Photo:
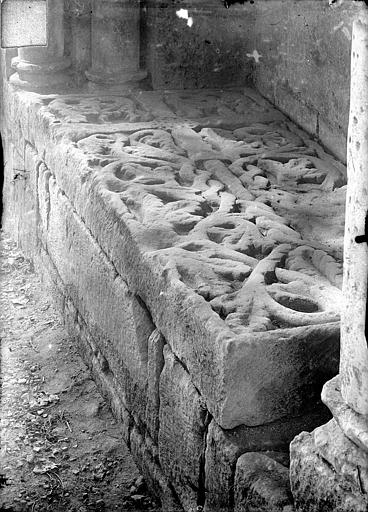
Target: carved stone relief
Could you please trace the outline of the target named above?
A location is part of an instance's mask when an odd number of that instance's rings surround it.
[[[206,120],[213,118],[217,119],[218,124],[227,120],[233,126],[240,122],[242,126],[258,122],[280,119],[284,119],[283,115],[250,89],[244,89],[241,94],[237,91],[222,91],[216,90],[167,92],[162,96],[165,102],[178,116],[191,119],[201,119],[201,124],[206,124]]]
[[[106,188],[120,197],[147,237],[144,248],[170,268],[176,277],[204,298],[233,331],[238,334],[335,322],[339,319],[341,276],[341,243],[343,235],[343,209],[345,197],[345,176],[342,166],[270,107],[238,93],[195,93],[180,92],[163,95],[166,103],[182,117],[202,118],[203,123],[194,126],[179,120],[168,128],[152,128],[130,132],[93,134],[74,143],[82,152],[91,155]],[[211,116],[221,117],[222,127],[209,122]],[[101,107],[99,116],[109,115],[110,107]],[[133,105],[116,100],[114,105]],[[155,228],[155,238],[148,234]]]
[[[48,106],[48,110],[64,123],[104,123],[127,122],[148,121],[152,120],[152,114],[144,110],[133,100],[127,97],[114,96],[102,97],[104,96],[94,97],[75,95],[70,96],[62,96],[52,101]]]

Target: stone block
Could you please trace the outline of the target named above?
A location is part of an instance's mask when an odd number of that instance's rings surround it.
[[[313,143],[252,91],[160,92],[102,98],[79,95],[44,97],[34,94],[13,92],[4,84],[7,132],[15,147],[11,169],[32,170],[28,183],[13,183],[13,209],[22,246],[38,253],[38,268],[49,273],[70,329],[81,342],[82,353],[125,427],[124,438],[141,461],[141,468],[162,488],[159,495],[171,496],[170,480],[187,511],[206,501],[206,512],[246,507],[280,507],[283,497],[268,475],[279,467],[251,451],[284,450],[290,438],[307,425],[322,385],[337,369],[339,326],[337,310],[329,301],[339,293],[336,275],[338,247],[326,243],[321,219],[334,200],[327,188],[338,188],[343,198],[343,179],[332,159],[326,159]],[[156,86],[166,83],[200,87],[210,82],[223,84],[229,79],[242,85],[251,72],[260,91],[334,151],[331,139],[342,140],[346,123],[349,41],[352,6],[337,9],[308,0],[299,3],[274,1],[214,10],[211,5],[192,4],[185,13],[148,3],[148,40],[153,41],[146,58]],[[320,439],[313,464],[329,474],[322,506],[343,506],[332,499],[330,466],[336,467],[346,481],[357,472],[343,509],[363,507],[367,479],[364,461],[348,459],[356,453],[341,441],[348,470]],[[37,221],[41,247],[34,248],[28,237]],[[173,36],[167,45],[161,45],[161,34],[167,41],[168,19]],[[32,210],[37,189],[40,209]],[[180,56],[181,67],[172,62],[172,55]],[[175,505],[166,497],[167,511]],[[209,411],[215,417],[208,429]],[[293,8],[295,24],[289,27]],[[263,475],[258,481],[254,470]]]
[[[119,384],[119,388],[125,399],[125,406],[144,422],[147,379],[147,345],[149,336],[154,328],[149,312],[139,298],[132,294],[92,237],[85,226],[76,215],[66,197],[59,189],[53,177],[47,171],[43,174],[46,183],[40,188],[40,206],[41,216],[45,225],[44,233],[47,250],[59,274],[67,296],[71,299],[107,361],[110,368]]]
[[[197,506],[203,498],[203,471],[206,429],[208,422],[208,413],[203,400],[191,382],[189,375],[167,345],[164,349],[165,365],[161,374],[160,383],[160,421],[158,443],[160,464],[164,473],[172,484],[186,512],[195,512]]]
[[[81,317],[71,299],[65,295],[65,287],[54,264],[42,245],[40,244],[37,252],[34,256],[35,267],[41,278],[43,284],[52,298],[54,303],[58,308],[62,316],[65,325],[70,335],[76,342],[84,361],[91,371],[94,378],[97,382],[101,391],[108,401],[116,418],[121,422],[124,428],[124,441],[129,445],[129,433],[132,423],[132,418],[125,406],[124,398],[124,394],[119,387],[122,384],[117,380],[109,369],[107,362],[90,333],[86,324]]]
[[[177,277],[166,258],[157,251],[149,250],[149,240],[172,242],[167,237],[167,230],[157,224],[154,232],[142,231],[126,210],[122,202],[106,190],[95,190],[90,197],[95,215],[88,214],[89,225],[120,273],[127,280],[129,288],[139,293],[151,312],[154,322],[180,360],[185,362],[194,384],[200,390],[209,410],[223,428],[232,428],[239,424],[256,425],[273,421],[288,414],[299,415],[305,408],[314,406],[313,399],[318,400],[322,384],[336,372],[338,367],[338,352],[339,324],[307,326],[286,330],[282,335],[277,330],[236,336],[213,310],[203,298],[189,290]]]
[[[324,404],[328,407],[337,423],[346,437],[365,452],[368,452],[368,424],[365,416],[359,413],[347,404],[342,395],[341,390],[341,374],[339,374],[325,384],[322,391],[321,398]]]
[[[16,229],[15,233],[19,244],[25,255],[30,259],[34,253],[37,242],[37,232],[36,205],[32,196],[27,175],[22,177],[17,177],[14,181],[14,198],[18,207],[18,211],[16,215]]]
[[[31,194],[36,204],[37,201],[37,191],[38,173],[38,169],[41,163],[40,158],[35,148],[29,144],[26,144],[24,154],[24,168],[28,176]]]
[[[149,488],[154,495],[160,500],[163,511],[174,512],[184,512],[169,481],[162,471],[158,463],[157,448],[150,439],[149,436],[144,437],[140,432],[136,425],[131,429],[129,445],[131,452],[139,469],[144,477]]]
[[[344,2],[335,8],[328,4],[308,0],[296,3],[289,1],[257,2],[254,15],[255,19],[253,44],[261,56],[258,64],[254,64],[253,73],[254,83],[257,89],[273,102],[295,122],[321,140],[322,144],[344,161],[346,157],[343,152],[346,147],[347,123],[349,108],[350,54],[352,21],[362,7],[358,4]],[[333,134],[326,129],[326,125],[334,128]],[[279,23],[272,23],[276,18]]]
[[[156,328],[152,333],[148,340],[148,352],[147,375],[147,401],[145,421],[147,430],[150,436],[157,445],[158,441],[159,419],[159,407],[160,403],[159,386],[160,377],[164,364],[163,350],[165,343],[165,341],[161,333]]]
[[[48,98],[17,94],[13,111],[21,117],[22,133],[33,138],[36,149],[53,172],[59,191],[49,210],[47,194],[55,187],[46,183],[40,212],[52,256],[73,300],[96,340],[115,339],[114,323],[109,324],[102,312],[113,311],[120,315],[119,309],[105,306],[122,300],[116,286],[105,286],[117,272],[140,305],[144,303],[158,328],[177,357],[183,363],[217,423],[228,430],[242,424],[255,426],[287,416],[298,416],[318,399],[321,383],[330,378],[337,368],[339,326],[337,308],[326,299],[338,295],[338,284],[329,280],[319,259],[322,252],[334,269],[340,264],[323,251],[323,240],[312,240],[325,210],[305,227],[305,208],[317,195],[319,204],[329,204],[330,198],[324,188],[341,186],[342,180],[336,164],[322,156],[314,157],[316,147],[253,91],[161,92],[161,100],[177,114],[176,121],[160,119],[156,125],[147,120],[145,107],[138,108],[131,97],[94,98],[77,95]],[[105,342],[104,355],[114,363],[112,355],[118,351],[129,362],[130,351],[125,354],[124,347],[137,346],[131,362],[132,370],[146,382],[147,346]],[[60,243],[58,217],[66,200],[74,215],[65,214],[71,245]],[[253,121],[262,134],[261,147],[254,145]],[[96,243],[91,253],[80,235],[82,231]],[[176,123],[178,117],[194,120],[184,128]],[[204,120],[215,128],[190,129]],[[113,264],[111,272],[101,263],[104,259]],[[303,220],[301,229],[293,224],[296,217]],[[324,284],[323,292],[317,285],[322,279]],[[285,190],[275,183],[285,184]]]
[[[287,418],[261,426],[254,427],[240,426],[230,430],[223,430],[214,420],[209,424],[206,442],[205,465],[205,479],[206,497],[205,512],[231,512],[233,506],[235,469],[238,458],[244,453],[259,451],[270,453],[270,457],[284,464],[288,464],[288,455],[290,441],[303,429],[312,429],[330,418],[330,413],[321,403],[313,413],[296,418]]]
[[[114,376],[110,369],[107,361],[77,310],[70,297],[65,296],[65,286],[56,268],[49,255],[40,243],[37,252],[34,256],[35,267],[41,278],[43,284],[49,293],[60,312],[67,330],[76,343],[85,363],[89,368],[102,393],[110,404],[114,416],[121,422],[123,429],[123,438],[129,447],[130,438],[129,433],[134,420],[126,408],[126,394],[132,386],[132,383],[126,379],[122,382]]]
[[[288,469],[274,460],[261,453],[251,452],[241,456],[236,463],[235,486],[234,512],[293,512],[292,498],[290,490],[289,477]]]
[[[290,456],[291,460],[290,471],[291,488],[297,512],[314,512],[320,510],[326,512],[365,512],[368,508],[368,454],[349,440],[342,431],[334,419],[326,424],[317,428],[311,433],[303,432],[294,439],[290,446]]]
[[[95,341],[89,332],[88,327],[82,319],[79,314],[73,303],[69,298],[65,298],[63,314],[64,321],[69,333],[73,336],[77,343],[80,352],[85,362],[89,368],[100,390],[109,403],[115,417],[121,422],[124,442],[129,446],[130,438],[130,431],[132,424],[132,418],[125,405],[124,395],[119,387],[120,383],[109,369],[107,361],[103,354],[99,349]],[[60,280],[58,286],[63,288],[63,284]]]
[[[13,151],[12,144],[9,139],[8,141],[4,140],[4,134],[2,134],[3,156],[3,183],[2,202],[3,206],[2,227],[4,230],[11,231],[14,222],[13,217],[14,203],[12,199],[12,194],[13,160]]]
[[[39,240],[36,254],[33,255],[33,260],[35,269],[41,280],[43,286],[45,290],[52,299],[53,303],[59,311],[62,318],[64,319],[64,311],[66,298],[65,297],[65,291],[62,285],[62,282],[55,266],[48,255],[42,242],[42,240]]]
[[[7,81],[9,78],[15,71],[11,66],[11,62],[13,58],[17,56],[17,49],[15,48],[9,48],[5,49],[1,49],[1,64],[3,76],[6,76]]]
[[[11,161],[12,168],[10,172],[9,180],[6,184],[5,193],[7,188],[10,193],[9,201],[13,227],[13,234],[25,254],[28,258],[32,258],[36,251],[37,241],[37,224],[38,220],[37,201],[35,186],[37,171],[37,159],[34,150],[29,145],[23,154],[18,153],[20,148],[13,147],[13,155]]]
[[[279,82],[275,87],[275,104],[279,109],[290,117],[293,121],[297,123],[312,136],[317,133],[318,119],[318,112],[310,105],[301,99],[300,96],[290,89],[288,82],[280,78]]]
[[[335,308],[324,314],[322,306],[312,306],[309,300],[286,311],[290,299],[280,294],[281,303],[275,300],[271,306],[265,290],[259,290],[264,314],[255,316],[269,320],[270,330],[263,331],[263,326],[233,328],[229,320],[222,322],[222,317],[227,316],[226,305],[216,307],[211,294],[222,293],[227,296],[232,293],[217,275],[224,271],[224,260],[231,255],[222,253],[224,246],[214,243],[212,229],[217,232],[216,222],[226,222],[219,217],[200,219],[201,229],[194,227],[188,239],[193,241],[184,246],[183,237],[175,231],[171,216],[165,208],[182,201],[179,184],[173,180],[171,173],[164,174],[146,167],[117,162],[107,166],[96,176],[83,212],[87,223],[97,240],[132,290],[139,294],[147,305],[157,326],[178,358],[185,363],[196,387],[200,390],[209,410],[223,428],[232,428],[240,424],[255,426],[291,414],[297,416],[307,407],[313,407],[313,400],[318,400],[322,383],[337,370],[339,328]],[[130,185],[124,177],[128,171],[148,179],[171,184],[164,193],[157,189],[146,189],[135,184],[128,199]],[[229,270],[231,283],[237,280],[240,288],[254,260],[246,268],[244,259],[243,266],[239,260],[239,278],[233,274],[234,264]],[[189,217],[191,223],[202,201],[186,187],[183,192],[194,208]],[[307,260],[299,275],[288,276],[288,267],[283,278],[304,282],[310,269]],[[153,135],[145,131],[142,136],[158,140],[177,148],[166,132],[164,137],[162,131]],[[218,168],[231,186],[243,188],[228,175],[226,166],[208,166],[208,173]],[[196,132],[188,130],[175,138],[180,145],[180,137],[189,136],[198,143],[198,148],[207,146]],[[248,295],[245,287],[243,300],[237,304],[252,304],[254,291],[250,286]],[[227,213],[226,219],[235,230],[239,217]],[[239,323],[249,316],[251,309],[237,315]],[[268,308],[280,314],[280,318],[268,319]],[[221,268],[212,269],[216,255],[221,262]],[[284,233],[296,232],[284,226]],[[316,281],[322,270],[316,268]],[[201,268],[201,283],[197,284],[199,272]],[[137,206],[141,198],[145,198],[141,206]],[[298,311],[300,307],[306,307],[308,311]],[[237,307],[234,300],[228,307]],[[220,241],[224,232],[217,233]],[[322,324],[308,325],[310,321]],[[213,250],[212,258],[206,255]],[[200,136],[208,137],[208,131]],[[211,230],[203,235],[202,230]],[[262,226],[269,226],[264,220]],[[193,346],[193,336],[197,341]]]

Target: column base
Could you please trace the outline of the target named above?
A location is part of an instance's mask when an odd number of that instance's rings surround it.
[[[70,59],[65,58],[56,60],[52,62],[41,63],[37,64],[22,60],[18,56],[12,60],[12,66],[17,72],[11,76],[9,81],[13,86],[30,91],[44,93],[53,92],[72,83],[72,77],[69,72],[70,64]]]
[[[367,512],[368,505],[368,418],[364,418],[353,411],[345,404],[341,396],[340,389],[339,377],[335,377],[325,385],[322,394],[322,398],[335,417],[326,424],[316,429],[311,433],[303,432],[293,440],[290,446],[291,465],[289,471],[296,512]]]
[[[147,77],[147,72],[144,70],[138,70],[134,72],[129,71],[116,73],[95,72],[92,69],[85,72],[88,82],[88,89],[92,92],[98,92],[121,93],[136,89],[139,87],[139,82]]]

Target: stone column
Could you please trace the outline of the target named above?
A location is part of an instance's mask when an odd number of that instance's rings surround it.
[[[12,62],[12,67],[18,72],[11,76],[10,81],[13,85],[27,90],[43,92],[51,92],[70,81],[68,70],[70,66],[70,60],[64,56],[64,0],[48,0],[47,7],[47,20],[48,42],[47,46],[31,47],[18,48],[18,56]]]
[[[345,235],[344,240],[344,269],[343,292],[346,301],[341,320],[341,343],[340,366],[341,392],[344,401],[355,411],[363,415],[368,415],[368,347],[365,332],[367,301],[368,249],[368,232],[366,242],[357,243],[356,237],[364,235],[366,218],[368,211],[368,16],[354,22],[352,35],[350,111],[347,150],[347,161],[348,183],[346,206]]]
[[[146,76],[146,72],[140,69],[140,7],[139,0],[92,0],[92,39],[91,43],[92,63],[91,69],[85,73],[90,82],[92,90],[99,89],[119,92],[127,88],[131,88]]]
[[[368,274],[368,237],[366,233],[368,205],[368,11],[365,4],[352,27],[350,110],[347,149],[347,162],[348,184],[347,190],[344,247],[344,267],[343,294],[345,298],[341,322],[340,374],[324,385],[321,396],[334,418],[311,433],[303,432],[293,440],[290,446],[290,479],[296,512],[313,512],[317,511],[332,512],[366,512],[368,508],[368,354],[366,317]]]
[[[67,18],[67,23],[70,24],[71,32],[71,53],[73,73],[74,73],[76,83],[80,85],[86,81],[85,71],[90,68],[91,62],[91,14],[92,0],[69,0],[69,4],[66,12]]]

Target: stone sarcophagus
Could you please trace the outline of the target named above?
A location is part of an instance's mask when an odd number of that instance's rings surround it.
[[[198,505],[209,511],[241,510],[243,480],[250,477],[247,464],[264,464],[265,455],[250,454],[265,451],[272,459],[266,471],[285,473],[284,463],[289,441],[302,430],[312,428],[327,418],[318,401],[322,384],[337,372],[341,299],[343,216],[346,177],[344,167],[252,90],[159,92],[139,91],[124,96],[83,94],[45,95],[7,90],[7,117],[6,224],[16,229],[23,248],[31,255],[59,303],[69,329],[81,343],[83,355],[127,430],[125,439],[151,485],[161,497],[165,510],[195,511]],[[15,180],[12,162],[16,157],[24,167],[25,180]],[[285,492],[280,499],[284,507],[291,501]],[[12,119],[19,119],[15,131],[12,127]]]

